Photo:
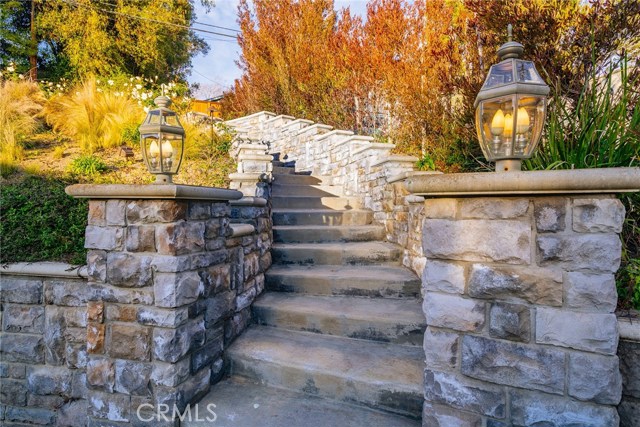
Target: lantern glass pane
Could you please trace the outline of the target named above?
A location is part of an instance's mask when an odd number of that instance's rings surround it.
[[[543,129],[546,112],[546,97],[532,96],[520,96],[518,99],[518,108],[516,112],[515,135],[514,153],[521,158],[530,158],[539,142]]]
[[[170,126],[179,127],[181,126],[179,121],[178,118],[177,114],[171,111],[163,111],[163,124],[169,125]]]
[[[534,62],[528,61],[516,60],[516,78],[518,82],[544,84],[543,80],[537,72],[533,63]]]
[[[145,121],[148,124],[157,124],[157,125],[161,124],[162,119],[161,118],[161,111],[159,110],[150,110]]]
[[[508,158],[513,158],[514,152],[513,152],[516,118],[514,112],[515,96],[506,96],[480,102],[476,110],[476,127],[482,150],[485,156],[489,161],[497,159]]]
[[[483,89],[489,88],[506,84],[513,82],[513,60],[506,60],[492,66],[490,70],[486,80],[483,86]]]
[[[141,135],[143,152],[144,157],[148,168],[151,173],[162,173],[161,166],[159,148],[159,134],[145,134]]]

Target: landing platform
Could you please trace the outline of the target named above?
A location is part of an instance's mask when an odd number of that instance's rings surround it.
[[[313,396],[259,385],[241,378],[233,377],[214,385],[209,393],[198,404],[201,419],[213,416],[207,410],[207,404],[216,404],[215,408],[210,407],[218,418],[214,421],[185,421],[180,425],[188,427],[313,427],[417,427],[421,425],[418,421],[357,406],[328,400]]]

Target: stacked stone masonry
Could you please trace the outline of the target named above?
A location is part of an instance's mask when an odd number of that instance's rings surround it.
[[[2,361],[0,373],[2,383],[0,420],[7,425],[14,423],[63,426],[146,425],[144,421],[153,418],[154,425],[175,425],[175,420],[156,419],[159,405],[168,405],[171,419],[174,405],[180,411],[203,395],[224,373],[223,351],[251,322],[250,304],[264,289],[264,272],[270,265],[271,227],[268,207],[240,206],[231,208],[227,201],[124,200],[91,200],[86,238],[88,280],[58,280],[2,275]],[[239,236],[233,236],[231,222],[252,223],[255,231]]]
[[[625,210],[615,197],[557,197],[427,199],[424,204],[423,246],[427,261],[423,276],[424,310],[428,325],[424,340],[426,358],[423,426],[513,426],[546,425],[616,426],[619,421],[616,406],[621,399],[622,381],[619,369],[617,320],[614,312],[617,299],[613,274],[620,265],[621,247],[619,237]]]

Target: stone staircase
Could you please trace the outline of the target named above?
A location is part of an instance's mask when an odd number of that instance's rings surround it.
[[[419,426],[423,401],[424,352],[421,346],[425,323],[419,300],[420,281],[414,273],[400,265],[401,251],[397,246],[383,241],[383,226],[372,225],[372,212],[360,208],[356,200],[341,196],[338,187],[324,184],[318,177],[295,173],[294,168],[274,161],[274,181],[272,189],[274,231],[273,264],[266,274],[266,292],[253,305],[256,323],[234,342],[226,353],[231,379],[214,387],[210,395],[215,403],[216,389],[247,387],[246,382],[260,383],[267,390],[281,389],[275,393],[300,393],[297,399],[307,402],[306,406],[301,404],[298,413],[309,411],[308,400],[322,398],[323,402],[333,401],[332,405],[349,405],[343,410],[353,415],[348,424],[343,420],[337,423],[330,418],[315,424],[302,415],[300,424],[283,422],[275,425]],[[269,425],[263,417],[258,425]],[[375,413],[378,421],[372,421],[371,415]]]

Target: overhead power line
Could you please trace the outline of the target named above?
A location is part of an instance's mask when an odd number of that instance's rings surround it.
[[[143,17],[136,15],[132,15],[120,12],[108,10],[92,6],[81,4],[77,2],[70,0],[59,0],[61,1],[75,7],[81,7],[92,10],[100,11],[106,13],[127,17],[131,19],[135,19],[140,20],[157,23],[170,26],[197,31],[203,33],[211,34],[224,37],[227,37],[234,40],[237,36],[223,33],[206,30],[197,28],[189,27],[189,26],[162,21],[150,18]]]

